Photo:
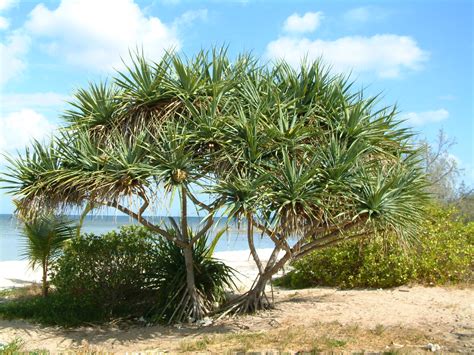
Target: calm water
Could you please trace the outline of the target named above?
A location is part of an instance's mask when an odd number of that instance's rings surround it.
[[[15,218],[10,215],[0,215],[0,261],[18,260],[22,260],[22,249],[24,242],[21,226]],[[118,228],[123,225],[134,224],[127,216],[88,216],[83,227],[83,232],[90,233],[101,234]],[[236,223],[232,223],[229,228],[228,232],[221,238],[215,250],[217,251],[244,250],[248,249],[247,242],[245,235],[244,226],[239,227]],[[257,248],[268,248],[273,247],[272,241],[267,237],[260,238],[256,236],[255,243]],[[197,217],[192,217],[188,220],[191,226],[197,226],[200,222],[201,218]],[[211,229],[211,234],[217,232],[220,228]],[[161,217],[155,217],[155,222],[159,221]],[[224,224],[221,220],[220,224]]]

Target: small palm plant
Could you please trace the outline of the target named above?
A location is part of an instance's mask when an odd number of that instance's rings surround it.
[[[59,255],[66,241],[75,236],[76,230],[67,219],[51,214],[43,214],[29,221],[24,221],[24,236],[26,239],[24,250],[24,256],[29,259],[31,268],[35,268],[39,263],[42,268],[42,294],[45,298],[48,294],[49,286],[47,280],[47,276],[50,265]]]

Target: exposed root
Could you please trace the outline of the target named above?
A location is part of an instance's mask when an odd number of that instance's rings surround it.
[[[169,301],[162,312],[161,317],[167,319],[168,324],[177,323],[192,323],[201,320],[213,310],[213,305],[211,301],[207,300],[203,294],[198,289],[193,296],[189,293],[188,289],[184,287],[182,291]],[[177,295],[181,296],[180,302],[176,304],[173,302]],[[171,314],[166,317],[166,313]]]
[[[227,315],[237,316],[237,315],[253,313],[257,312],[261,310],[265,310],[273,308],[273,304],[268,298],[265,292],[265,287],[260,286],[253,288],[244,294],[232,300],[219,310],[219,319]]]

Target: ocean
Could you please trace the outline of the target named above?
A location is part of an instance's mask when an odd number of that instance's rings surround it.
[[[22,234],[22,226],[12,215],[0,214],[0,261],[23,260],[23,249],[25,240]],[[83,226],[82,232],[87,233],[102,234],[119,228],[124,225],[136,224],[128,216],[102,216],[87,216]],[[216,247],[216,251],[248,250],[247,240],[245,233],[245,225],[238,225],[235,221],[229,224],[228,230],[221,238]],[[271,248],[274,246],[272,241],[266,236],[261,237],[256,234],[254,238],[255,242],[257,248]],[[201,217],[189,217],[189,226],[194,227],[199,225],[201,221]],[[224,224],[225,220],[220,220],[218,225],[211,229],[210,235],[217,233]],[[165,217],[151,217],[156,222],[167,218]],[[78,216],[71,216],[71,219],[78,220]]]

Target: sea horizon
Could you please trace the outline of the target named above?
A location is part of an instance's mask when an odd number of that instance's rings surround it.
[[[22,229],[21,224],[14,214],[0,214],[0,261],[12,261],[26,259],[22,256],[25,240],[22,234]],[[118,229],[122,226],[127,225],[140,225],[137,221],[125,215],[106,215],[99,214],[86,216],[82,229],[82,233],[86,233],[103,234]],[[217,244],[215,251],[227,251],[248,250],[247,240],[245,233],[245,221],[240,222],[234,221],[229,222],[229,229],[226,231]],[[255,235],[255,244],[257,248],[270,248],[274,247],[273,242],[266,236]],[[211,237],[221,229],[227,220],[227,217],[217,217],[215,226],[211,228],[209,233]],[[191,228],[198,226],[204,217],[192,216],[187,218]],[[179,219],[179,217],[171,216],[146,216],[156,223],[171,217]],[[79,219],[80,215],[72,214],[70,215],[65,215],[74,221]]]

